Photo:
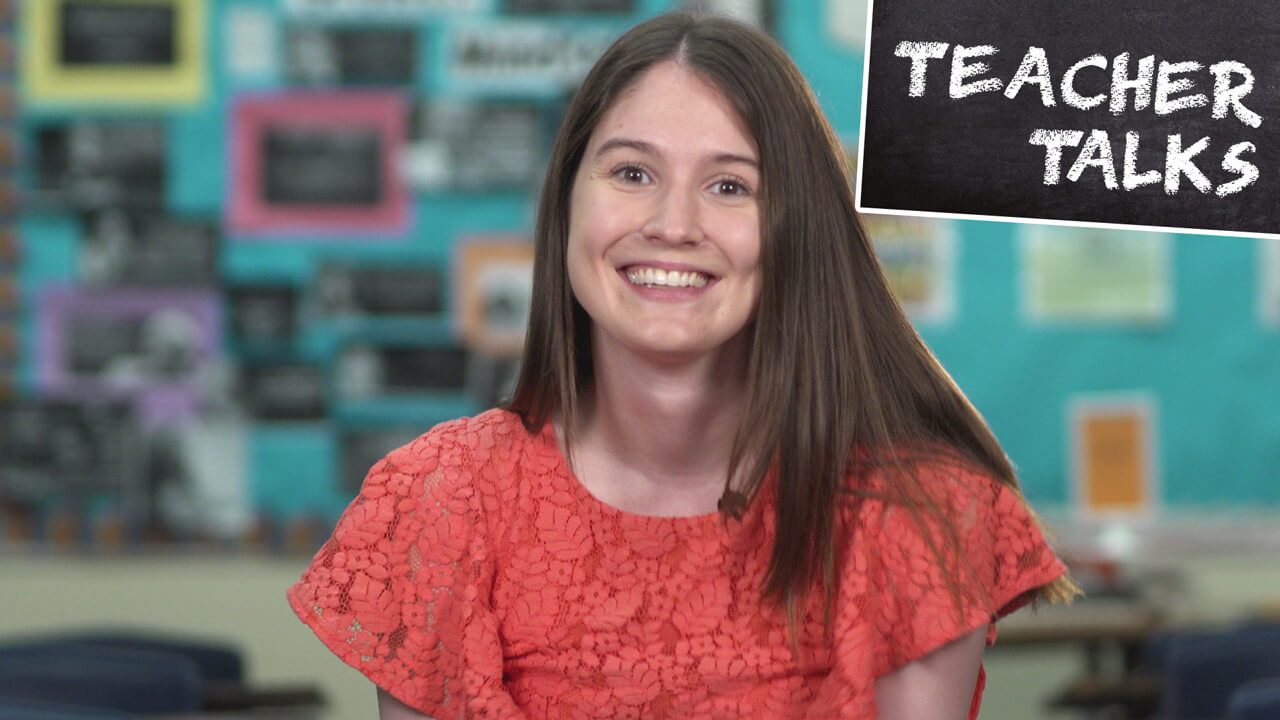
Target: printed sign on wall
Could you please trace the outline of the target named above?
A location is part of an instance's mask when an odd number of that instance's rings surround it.
[[[1137,514],[1151,510],[1155,503],[1157,477],[1153,437],[1155,420],[1154,402],[1145,393],[1128,396],[1079,397],[1070,406],[1071,458],[1071,475],[1073,482],[1073,495],[1077,510],[1085,514]]]
[[[872,3],[864,92],[859,208],[872,212],[916,212],[1131,225],[1232,234],[1280,233],[1280,147],[1273,139],[1280,116],[1280,45],[1275,42],[1275,7],[1271,0],[1250,0],[1210,6],[1191,0],[1082,0],[1068,4],[1046,0],[1010,3],[999,0],[882,0]]]
[[[1088,227],[1030,225],[1020,228],[1021,278],[1024,314],[1034,322],[1114,322],[1147,324],[1167,321],[1171,317],[1173,300],[1170,237],[1162,234]]]
[[[947,323],[955,316],[955,266],[956,240],[950,220],[902,216],[866,215],[863,219],[868,233],[874,244],[877,256],[896,298],[915,322]]]
[[[199,100],[205,91],[205,1],[201,0],[44,0],[23,3],[28,34],[23,62],[27,91],[33,100],[119,104],[140,103],[186,104]]]

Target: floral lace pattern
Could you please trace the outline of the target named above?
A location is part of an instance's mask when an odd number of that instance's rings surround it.
[[[763,491],[741,522],[724,523],[717,514],[685,518],[659,518],[624,513],[596,500],[570,473],[549,427],[531,436],[511,413],[497,410],[443,424],[380,461],[288,598],[297,615],[341,658],[410,706],[436,718],[624,719],[629,718],[875,718],[874,679],[976,628],[988,626],[988,643],[995,640],[994,620],[1020,606],[1033,590],[1065,572],[1014,492],[978,475],[943,466],[924,477],[932,497],[954,515],[968,562],[961,614],[924,537],[907,511],[868,499],[849,505],[849,544],[841,562],[832,632],[825,634],[819,593],[800,612],[797,655],[793,656],[782,614],[759,599],[773,534],[772,507]],[[983,684],[980,677],[970,714],[976,717]]]

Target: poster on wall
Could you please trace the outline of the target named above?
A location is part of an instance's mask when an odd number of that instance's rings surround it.
[[[381,90],[244,96],[233,107],[232,168],[228,185],[228,227],[238,233],[267,236],[331,236],[354,232],[382,235],[402,235],[409,225],[409,202],[399,160],[403,152],[407,109],[400,94]]]
[[[536,186],[544,171],[544,149],[551,142],[544,124],[544,112],[536,103],[510,101],[470,102],[420,101],[415,107],[410,122],[410,139],[405,158],[405,172],[414,189],[429,191],[459,190],[471,191],[528,190]]]
[[[727,17],[772,32],[775,18],[773,0],[683,0],[680,6],[683,10],[698,14],[708,14]]]
[[[942,324],[951,322],[956,314],[956,240],[953,223],[945,219],[882,215],[865,215],[863,220],[885,274],[896,297],[913,321],[921,323]]]
[[[145,461],[142,434],[127,403],[116,401],[86,401],[70,399],[40,399],[0,405],[0,445],[6,449],[0,456],[0,495],[13,503],[36,506],[56,501],[82,500],[99,493],[121,495],[139,492],[144,481]]]
[[[87,285],[153,286],[213,286],[217,281],[218,239],[216,222],[166,215],[133,213],[117,208],[107,208],[87,216],[78,260],[80,280]]]
[[[417,20],[446,13],[473,12],[484,9],[486,4],[480,0],[283,0],[285,12],[295,16],[333,20]]]
[[[364,262],[330,262],[322,265],[317,276],[314,288],[314,306],[318,314],[323,318],[402,317],[435,317],[444,311],[444,281],[440,270],[437,266],[412,263],[387,265]]]
[[[522,349],[532,298],[534,246],[528,236],[497,236],[466,237],[455,245],[454,270],[455,303],[454,309],[459,335],[468,346],[489,355],[500,357],[517,355]]]
[[[859,209],[869,212],[924,213],[1011,220],[1098,224],[1180,232],[1251,235],[1280,233],[1280,145],[1275,144],[1273,126],[1280,121],[1280,86],[1273,77],[1280,53],[1271,19],[1276,18],[1274,0],[1246,0],[1208,5],[1198,0],[1074,0],[1068,13],[1057,0],[870,0],[872,21],[865,63]]]
[[[450,345],[440,346],[418,346],[353,343],[346,346],[339,355],[334,371],[334,379],[337,396],[347,400],[369,399],[407,393],[420,395],[441,393],[454,394],[467,390],[467,354],[464,348]]]
[[[165,203],[167,175],[167,140],[164,126],[157,121],[126,119],[79,119],[37,126],[34,131],[32,160],[33,200],[38,205],[57,210],[75,209],[88,210],[109,207],[160,209]]]
[[[251,346],[275,345],[289,342],[295,335],[298,299],[298,291],[290,285],[237,285],[226,288],[226,293],[231,341]]]
[[[400,27],[345,27],[316,25],[291,27],[288,31],[286,49],[286,76],[291,84],[324,86],[337,85],[372,85],[411,86],[416,82],[418,67],[418,33],[416,29]]]
[[[602,53],[621,33],[626,26],[600,23],[572,25],[528,19],[485,21],[477,20],[455,23],[445,38],[443,80],[448,90],[461,93],[493,93],[520,96],[559,94],[575,88]]]
[[[850,51],[860,53],[865,49],[868,17],[867,8],[867,0],[824,0],[826,26],[828,35],[839,46]]]
[[[277,68],[277,48],[278,42],[275,17],[270,8],[245,5],[234,5],[225,9],[223,16],[223,65],[229,77],[242,81],[262,80],[274,76]]]
[[[341,476],[339,480],[341,489],[352,496],[359,491],[364,480],[373,466],[392,451],[408,444],[421,435],[427,429],[420,427],[395,427],[345,429],[340,432],[339,445]]]
[[[100,289],[49,287],[40,295],[37,317],[37,386],[51,397],[80,398],[116,397],[136,399],[147,420],[190,419],[199,408],[222,340],[221,319],[216,294],[207,290],[116,288]]]
[[[516,15],[524,14],[627,14],[635,11],[635,0],[501,0],[501,8],[503,13]]]
[[[1259,260],[1259,312],[1262,325],[1269,329],[1280,329],[1280,238],[1257,239],[1257,252]]]
[[[1171,238],[1164,234],[1091,227],[1027,225],[1020,227],[1021,283],[1024,315],[1033,322],[1062,323],[1114,323],[1151,324],[1169,322],[1173,312]]]
[[[1085,515],[1138,515],[1150,512],[1157,505],[1159,472],[1156,464],[1155,437],[1156,409],[1154,400],[1149,394],[1136,393],[1123,395],[1079,396],[1069,403],[1071,497],[1077,511]]]
[[[37,103],[46,101],[103,104],[191,104],[201,99],[205,91],[206,0],[42,0],[23,3],[27,40],[24,46],[22,67],[29,99]]]
[[[244,405],[252,417],[259,420],[319,420],[326,417],[327,405],[326,379],[320,368],[314,364],[288,361],[253,361],[245,364],[242,369],[241,390]]]

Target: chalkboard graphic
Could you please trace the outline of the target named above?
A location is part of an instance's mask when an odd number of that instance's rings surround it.
[[[1025,313],[1032,322],[1113,322],[1147,324],[1166,322],[1171,319],[1173,299],[1170,238],[1164,234],[1090,227],[1030,225],[1021,228],[1022,282]]]
[[[1140,0],[1122,3],[1086,0],[1065,5],[1051,0],[950,2],[882,0],[871,3],[871,37],[867,49],[858,186],[859,208],[867,212],[951,214],[978,217],[1128,225],[1225,234],[1280,234],[1280,144],[1276,130],[1280,123],[1280,18],[1270,0],[1253,0],[1210,6],[1189,0]]]
[[[35,102],[50,101],[99,104],[150,104],[183,105],[198,101],[205,92],[205,0],[153,0],[125,2],[118,0],[42,0],[22,3],[27,36],[21,65],[30,97]]]
[[[283,235],[328,236],[356,231],[398,236],[407,228],[409,217],[408,195],[398,160],[404,148],[407,109],[400,93],[380,91],[347,91],[244,96],[233,108],[232,170],[228,184],[228,224],[233,231],[255,236]]]

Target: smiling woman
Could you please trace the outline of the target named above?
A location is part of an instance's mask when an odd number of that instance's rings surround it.
[[[607,718],[974,718],[982,695],[982,646],[995,640],[995,620],[1034,599],[1066,600],[1076,592],[1021,496],[1011,467],[987,427],[921,341],[894,300],[856,214],[840,148],[798,70],[770,38],[732,21],[673,13],[639,25],[606,50],[575,96],[553,148],[538,216],[533,303],[520,380],[508,406],[438,426],[374,466],[364,486],[289,598],[296,613],[335,652],[378,684],[382,717]]]

